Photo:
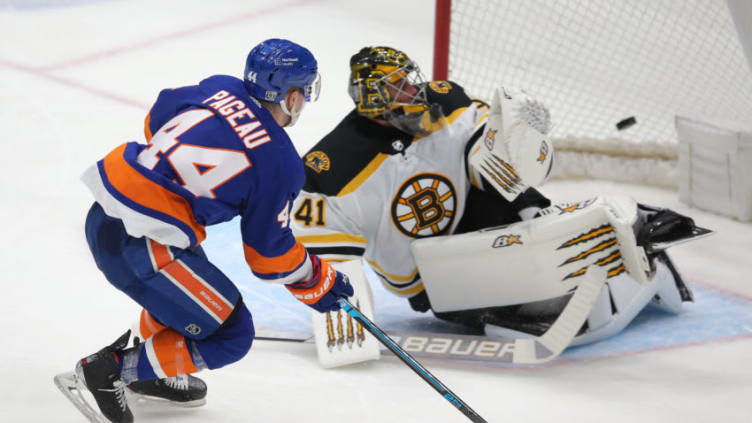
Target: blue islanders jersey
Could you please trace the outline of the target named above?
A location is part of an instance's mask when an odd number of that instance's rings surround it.
[[[122,144],[85,172],[82,179],[108,215],[122,220],[129,235],[136,237],[145,236],[165,245],[187,248],[199,245],[206,236],[205,226],[228,221],[240,214],[245,257],[254,274],[264,280],[282,283],[298,282],[311,271],[311,263],[303,246],[295,240],[289,227],[291,207],[305,180],[302,162],[286,132],[276,123],[270,113],[248,94],[241,80],[228,76],[217,75],[203,80],[199,85],[163,90],[147,116],[145,124],[146,145],[133,142]]]

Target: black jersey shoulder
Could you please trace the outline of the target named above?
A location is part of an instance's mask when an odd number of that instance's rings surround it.
[[[449,116],[453,112],[460,109],[465,108],[471,105],[472,101],[465,92],[463,87],[452,81],[432,81],[425,84],[426,88],[426,93],[427,99],[429,104],[437,103],[440,105],[445,116]]]
[[[398,154],[400,149],[394,149],[395,142],[400,141],[401,145],[409,145],[411,137],[392,127],[383,126],[364,117],[360,116],[353,110],[328,134],[306,153],[303,159],[305,165],[306,179],[304,190],[331,196],[335,196],[349,183],[355,178],[374,160],[378,158],[380,154]]]

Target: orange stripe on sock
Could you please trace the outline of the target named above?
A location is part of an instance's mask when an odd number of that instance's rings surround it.
[[[155,272],[162,268],[168,264],[172,261],[172,256],[168,248],[168,247],[153,240],[149,239],[152,257],[151,257],[156,267]]]
[[[306,250],[300,242],[296,242],[296,244],[288,251],[282,255],[277,257],[269,257],[261,255],[258,251],[244,243],[244,250],[246,261],[255,272],[265,274],[283,273],[290,272],[294,270],[301,265],[306,258]]]
[[[147,310],[143,309],[141,313],[140,322],[139,328],[141,336],[146,339],[165,329],[167,327],[160,324],[155,320],[152,317]]]
[[[196,373],[198,370],[192,361],[187,345],[185,337],[173,329],[167,329],[156,334],[152,339],[152,344],[159,363],[163,371],[167,377],[173,377],[182,374]]]
[[[205,282],[198,279],[179,261],[173,261],[161,270],[173,277],[173,280],[180,284],[208,309],[224,322],[232,311],[233,306],[218,296],[210,289],[206,286]]]
[[[123,157],[127,144],[123,144],[107,155],[103,160],[104,169],[109,183],[119,192],[131,200],[143,206],[170,216],[182,222],[191,228],[195,234],[198,245],[206,238],[205,228],[196,221],[189,203],[182,197],[149,180],[130,165]]]

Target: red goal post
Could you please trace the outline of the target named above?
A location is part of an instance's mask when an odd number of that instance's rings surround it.
[[[433,80],[448,80],[449,50],[451,13],[451,0],[436,0],[435,20],[434,43]]]
[[[751,51],[752,35],[743,22],[750,22],[750,2],[746,0],[483,0],[436,0],[433,80],[450,79],[462,85],[471,96],[487,99],[494,86],[503,85],[521,87],[549,106],[554,124],[552,135],[557,151],[555,175],[567,177],[593,177],[676,187],[677,138],[674,123],[677,115],[742,123],[752,123],[752,63],[745,55],[745,48]]]

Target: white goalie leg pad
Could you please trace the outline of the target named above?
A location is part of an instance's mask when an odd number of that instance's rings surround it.
[[[578,345],[590,343],[608,338],[622,331],[652,299],[656,291],[656,284],[639,284],[627,274],[623,274],[609,280],[608,285],[604,286],[596,305],[588,317],[588,331],[576,337],[571,345]],[[612,302],[616,309],[612,310]]]
[[[643,284],[636,282],[630,275],[625,274],[609,279],[588,318],[588,330],[574,339],[571,345],[580,345],[599,341],[615,335],[625,329],[634,319],[654,298],[656,294],[661,293],[666,296],[666,307],[661,307],[666,311],[677,314],[682,311],[682,300],[676,286],[674,278],[667,266],[661,262],[657,261],[655,274],[650,284]]]
[[[606,269],[610,278],[627,271],[639,283],[648,283],[650,267],[643,249],[637,246],[632,226],[637,222],[637,207],[634,201],[625,197],[604,196],[577,203],[553,206],[544,210],[544,216],[527,221],[466,234],[419,239],[412,243],[412,251],[434,311],[442,312],[520,304],[560,297],[574,290],[588,266],[595,264]]]
[[[325,368],[332,368],[372,360],[380,359],[380,343],[356,321],[343,311],[322,313],[312,310],[311,314],[315,342],[320,365]],[[362,259],[339,262],[330,262],[333,268],[347,275],[354,290],[354,295],[348,299],[369,319],[374,320],[373,299],[369,283],[364,273]]]
[[[589,266],[582,278],[581,282],[565,307],[551,327],[542,336],[530,338],[519,338],[514,340],[513,362],[521,364],[540,364],[551,360],[557,357],[570,345],[592,309],[607,278],[607,272],[599,266]]]
[[[626,271],[639,283],[648,283],[651,278],[651,267],[644,249],[637,245],[635,233],[639,220],[637,203],[630,197],[614,195],[602,195],[592,199],[581,202],[562,205],[554,205],[541,211],[541,215],[563,215],[585,207],[589,207],[588,203],[592,203],[592,207],[599,208],[603,211],[608,223],[613,229],[613,234],[617,240],[622,262]]]
[[[672,287],[678,302],[678,307],[681,307],[681,299],[675,285],[674,279],[667,267],[662,263],[658,263],[654,281],[649,284],[641,284],[635,281],[627,274],[622,274],[608,280],[608,282],[600,288],[600,293],[587,316],[588,330],[574,338],[569,345],[581,345],[603,340],[617,334],[626,328],[643,309],[649,304],[661,287]],[[485,328],[485,335],[505,339],[520,339],[525,338],[532,339],[536,336],[512,329],[488,324]],[[671,305],[677,305],[676,301],[672,301]],[[669,294],[672,290],[665,289]]]

